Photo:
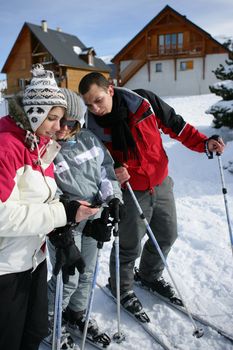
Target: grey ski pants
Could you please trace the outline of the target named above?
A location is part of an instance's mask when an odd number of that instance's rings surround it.
[[[83,236],[78,230],[74,236],[76,245],[80,250],[86,264],[85,271],[83,274],[79,274],[78,270],[75,268],[75,275],[69,276],[69,282],[66,284],[64,284],[63,291],[63,310],[67,306],[74,311],[81,311],[85,310],[87,305],[88,299],[90,293],[94,270],[96,261],[97,251],[97,241],[90,237]],[[52,313],[54,308],[54,303],[56,284],[56,278],[53,274],[48,283],[48,293],[49,309],[49,313]],[[55,250],[53,245],[48,241],[48,247],[50,259],[52,266],[55,264]]]
[[[136,206],[129,191],[125,190],[123,193],[123,199],[126,206],[127,214],[125,218],[120,222],[119,229],[119,233],[120,251],[119,255],[120,261],[120,275],[121,283],[120,288],[122,293],[133,289],[133,280],[135,260],[141,255],[139,270],[140,276],[147,281],[153,281],[161,276],[164,268],[164,265],[151,239],[146,240],[142,250],[141,245],[141,241],[146,233],[145,225],[140,217]],[[144,214],[148,221],[158,243],[166,258],[177,237],[177,224],[176,211],[173,190],[173,181],[168,175],[160,186],[154,186],[154,192],[144,191],[134,191],[136,197],[142,209]],[[111,287],[114,294],[116,292],[115,277],[115,250],[113,246],[110,257],[110,267]]]

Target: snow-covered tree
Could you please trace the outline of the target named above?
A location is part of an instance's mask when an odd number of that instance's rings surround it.
[[[221,100],[210,107],[210,108],[205,112],[209,114],[213,114],[214,118],[213,123],[215,128],[219,128],[223,126],[229,127],[229,128],[233,129],[233,60],[226,60],[226,65],[220,64],[218,68],[214,72],[217,78],[222,81],[214,84],[209,87],[211,92],[215,93],[217,95],[222,97],[222,100]]]
[[[233,39],[231,38],[228,39],[228,40],[223,43],[223,47],[224,46],[231,51],[233,51]]]

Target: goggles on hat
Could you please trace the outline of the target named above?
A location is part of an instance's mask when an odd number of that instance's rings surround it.
[[[61,119],[60,124],[61,127],[67,126],[68,128],[72,129],[77,125],[78,121],[76,120],[71,120]]]

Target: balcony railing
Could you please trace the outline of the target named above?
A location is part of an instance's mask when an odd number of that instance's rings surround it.
[[[199,55],[203,54],[204,49],[203,42],[197,42],[189,44],[189,46],[185,48],[183,47],[171,47],[161,46],[154,52],[148,54],[148,58],[151,59],[156,57],[167,56],[174,56],[193,55]]]
[[[146,59],[145,50],[141,51],[136,55],[135,56],[127,66],[120,72],[121,82],[124,83],[138,70],[145,62]]]

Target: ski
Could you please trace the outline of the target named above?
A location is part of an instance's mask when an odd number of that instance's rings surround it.
[[[147,323],[142,322],[131,313],[121,306],[121,310],[128,314],[131,317],[142,327],[147,334],[151,336],[151,338],[155,341],[165,350],[170,350],[174,348],[176,348],[178,347],[169,343],[168,345],[166,344],[165,343],[157,333],[150,329],[149,324]],[[117,302],[116,299],[111,293],[107,286],[103,286],[97,282],[97,286],[103,291],[105,295],[112,299],[115,303]]]
[[[67,325],[66,327],[74,339],[76,338],[79,339],[79,345],[83,344],[82,343],[83,333],[77,330],[77,328],[75,328],[75,331],[73,327],[68,324]],[[101,345],[94,341],[87,335],[86,340],[86,342],[93,346],[93,347],[97,349],[101,349],[101,350],[109,348],[110,343],[108,346]]]
[[[190,312],[190,313],[194,320],[205,326],[209,327],[217,332],[224,337],[232,342],[233,342],[233,335],[230,334],[220,327],[217,326],[211,322],[203,318],[197,314],[193,312]],[[164,297],[154,291],[151,290],[147,287],[142,285],[141,282],[137,281],[136,280],[135,285],[142,289],[146,290],[157,297],[161,300],[163,301],[169,306],[181,312],[185,315],[188,316],[188,314],[186,310],[183,306],[178,305],[178,304],[173,302],[167,298]]]
[[[52,342],[50,341],[45,338],[45,340],[44,338],[40,344],[39,349],[40,350],[50,350],[54,347],[52,347]],[[60,345],[59,349],[72,350],[80,350],[80,348],[79,346],[76,342],[71,345],[65,343]],[[102,347],[101,349],[103,349]]]

